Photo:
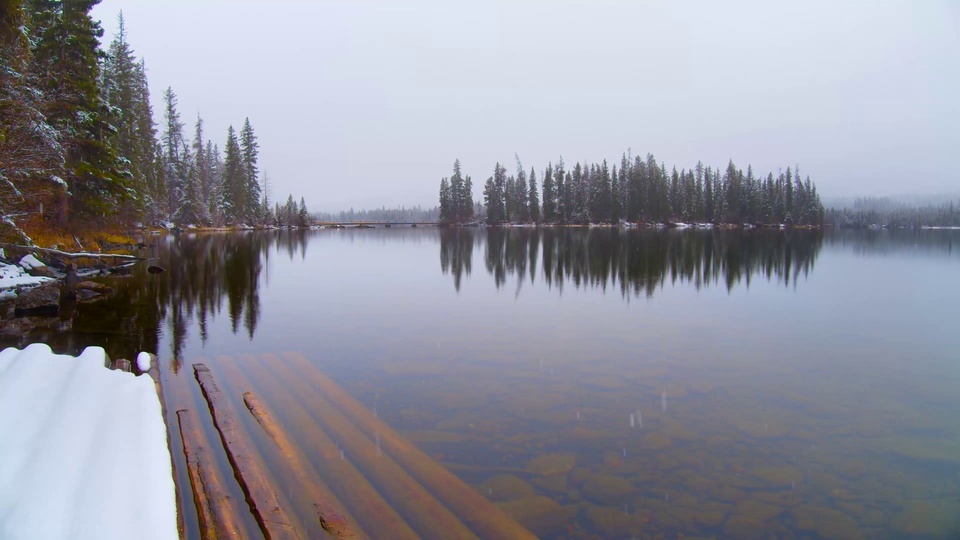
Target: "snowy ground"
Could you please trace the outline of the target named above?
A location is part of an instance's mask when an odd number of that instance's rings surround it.
[[[17,296],[16,291],[18,286],[27,288],[36,286],[46,282],[55,281],[51,278],[43,277],[35,277],[25,273],[21,266],[0,263],[0,300],[15,298]]]
[[[88,347],[78,358],[54,354],[46,344],[32,344],[21,351],[11,347],[0,352],[0,539],[178,539],[175,489],[160,402],[152,378],[104,368],[105,353],[101,347]]]

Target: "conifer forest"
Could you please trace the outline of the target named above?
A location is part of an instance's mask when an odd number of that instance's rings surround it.
[[[5,228],[21,234],[19,223],[35,218],[65,229],[92,222],[124,224],[217,226],[306,225],[308,214],[302,197],[298,205],[292,195],[276,204],[270,200],[269,178],[258,166],[259,142],[249,117],[215,137],[204,130],[203,118],[181,118],[176,92],[168,87],[163,94],[163,108],[157,122],[151,102],[145,61],[136,55],[121,13],[118,33],[103,47],[104,31],[90,13],[99,0],[11,0],[0,5],[0,119],[0,210]]]

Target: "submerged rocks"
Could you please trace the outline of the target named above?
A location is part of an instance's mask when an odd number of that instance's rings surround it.
[[[555,453],[536,457],[527,462],[526,467],[530,472],[544,476],[549,476],[568,473],[573,468],[576,463],[576,457],[571,454]]]
[[[622,504],[635,494],[636,490],[632,483],[620,477],[607,474],[597,474],[590,477],[582,486],[581,491],[586,498],[602,505],[617,505]]]
[[[56,285],[45,285],[26,291],[22,291],[18,296],[16,302],[16,314],[22,314],[55,313],[59,311],[60,297],[60,288]]]
[[[532,497],[535,493],[534,488],[527,482],[518,477],[507,474],[499,474],[488,479],[479,485],[477,489],[484,495],[491,500],[496,502],[509,501]]]
[[[551,537],[565,530],[574,518],[577,510],[571,506],[564,507],[551,498],[543,496],[533,496],[528,498],[502,503],[497,505],[510,516],[539,537]]]
[[[36,325],[28,319],[23,317],[20,317],[0,322],[0,336],[5,337],[17,337],[22,336],[34,329]]]

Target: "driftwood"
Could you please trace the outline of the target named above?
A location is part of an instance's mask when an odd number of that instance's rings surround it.
[[[284,361],[271,361],[270,367],[289,374],[289,378],[298,380],[303,385],[311,388],[314,394],[336,405],[347,419],[367,436],[376,436],[385,454],[390,456],[445,504],[481,537],[493,539],[535,539],[535,536],[480,494],[431,458],[373,414],[337,384],[327,377],[303,355],[296,353],[286,353]]]
[[[194,372],[212,414],[215,427],[218,431],[228,458],[243,491],[247,498],[264,535],[268,539],[299,539],[299,535],[286,511],[281,506],[277,496],[263,470],[252,452],[253,446],[247,439],[226,397],[221,391],[208,368],[203,364],[193,364]]]
[[[8,243],[0,243],[0,247],[5,248],[10,248],[53,255],[66,259],[94,258],[97,259],[107,258],[137,261],[145,260],[144,258],[130,255],[103,253],[93,253],[81,252],[75,253],[49,248]]]

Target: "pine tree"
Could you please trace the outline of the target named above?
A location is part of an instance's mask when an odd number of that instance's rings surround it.
[[[529,188],[528,203],[530,220],[535,223],[539,223],[541,218],[540,211],[540,204],[535,169],[531,167],[529,182]]]
[[[47,108],[46,97],[40,90],[36,74],[31,71],[32,56],[30,35],[27,29],[28,17],[23,0],[13,0],[0,3],[0,98],[0,200],[0,217],[11,219],[12,214],[35,210],[38,204],[48,203],[47,208],[67,198],[67,184],[62,180],[65,151],[60,143],[59,134],[42,113]]]
[[[100,60],[103,53],[98,47],[103,31],[98,22],[92,19],[89,12],[100,0],[73,0],[62,2],[35,0],[31,6],[34,14],[34,39],[32,72],[45,96],[43,115],[58,133],[60,143],[65,150],[65,178],[69,200],[65,195],[59,199],[58,220],[64,226],[71,215],[79,220],[97,218],[113,212],[130,194],[120,160],[109,140],[114,128],[108,122],[108,105],[101,90]]]
[[[556,194],[555,185],[553,179],[553,169],[552,164],[548,164],[544,172],[543,189],[543,199],[542,203],[543,211],[543,218],[546,223],[554,223],[557,219]]]
[[[247,178],[239,142],[232,124],[228,130],[223,167],[221,205],[226,223],[235,225],[243,222],[246,216],[247,186],[246,182]]]
[[[241,130],[240,139],[243,172],[244,176],[244,197],[243,208],[244,212],[241,219],[253,225],[261,223],[260,208],[261,193],[259,183],[258,161],[259,147],[255,134],[248,118],[246,118]]]
[[[304,198],[302,196],[301,198],[297,214],[297,226],[300,228],[309,228],[309,215],[306,207]]]
[[[164,152],[163,157],[163,183],[165,187],[166,201],[165,200],[166,215],[171,218],[176,215],[185,190],[187,171],[186,148],[183,137],[183,124],[176,108],[177,104],[177,97],[169,86],[164,93],[165,115],[165,127],[162,138]]]
[[[439,218],[441,222],[447,222],[454,221],[454,213],[452,210],[453,201],[451,195],[451,189],[447,178],[443,177],[440,184],[439,195]]]

